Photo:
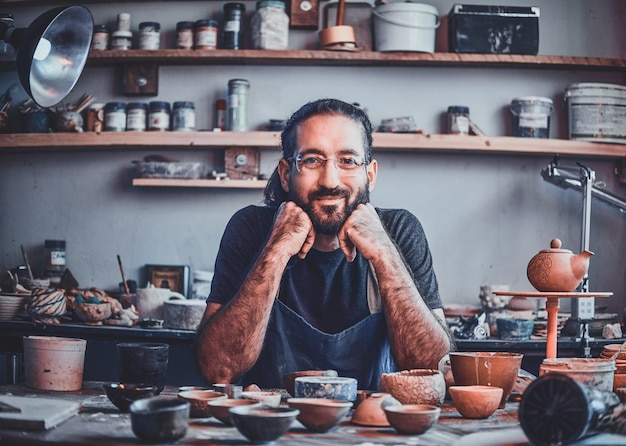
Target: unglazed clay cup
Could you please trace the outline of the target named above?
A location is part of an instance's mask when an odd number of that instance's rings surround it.
[[[499,406],[503,393],[503,389],[498,387],[475,385],[469,386],[450,386],[449,391],[455,407],[464,418],[477,419],[487,418],[493,414]]]
[[[504,408],[515,384],[521,365],[523,354],[506,352],[450,352],[450,363],[455,385],[467,386],[472,385],[478,385],[499,387],[503,389],[503,394],[498,408]]]
[[[403,404],[421,404],[432,405],[440,407],[444,402],[446,391],[446,385],[443,373],[438,370],[430,369],[414,369],[391,373],[382,373],[380,381],[382,390],[389,393],[395,398]]]

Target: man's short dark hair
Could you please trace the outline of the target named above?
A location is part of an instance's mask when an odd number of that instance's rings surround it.
[[[366,113],[360,107],[335,99],[320,99],[304,105],[289,118],[281,135],[281,147],[284,160],[293,157],[297,148],[298,139],[297,135],[300,124],[312,116],[323,115],[342,115],[361,125],[362,132],[365,162],[369,164],[372,158],[372,125]],[[277,168],[271,176],[265,189],[265,205],[275,209],[288,198],[280,183],[280,179]]]

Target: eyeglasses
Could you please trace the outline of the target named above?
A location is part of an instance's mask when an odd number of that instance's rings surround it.
[[[360,157],[349,157],[351,156],[336,158],[325,158],[317,156],[307,156],[303,157],[299,155],[298,156],[289,158],[287,161],[294,162],[296,169],[299,173],[319,170],[320,168],[324,167],[328,161],[334,161],[336,167],[338,167],[341,174],[345,176],[352,176],[356,175],[360,167],[362,167],[365,163],[364,159]]]

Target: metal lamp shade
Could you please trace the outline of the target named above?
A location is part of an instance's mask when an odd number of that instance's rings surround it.
[[[93,17],[87,8],[80,6],[70,6],[50,10],[36,18],[28,28],[15,29],[9,42],[18,49],[16,62],[19,77],[22,85],[30,97],[41,107],[50,107],[62,101],[72,89],[80,77],[88,56],[93,32]]]

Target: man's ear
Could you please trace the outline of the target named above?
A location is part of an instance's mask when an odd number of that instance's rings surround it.
[[[284,158],[279,161],[277,168],[281,183],[281,186],[285,192],[289,192],[289,182],[291,170],[291,164]]]
[[[377,162],[374,158],[366,167],[369,184],[369,187],[370,191],[374,189],[376,181],[377,175]]]

